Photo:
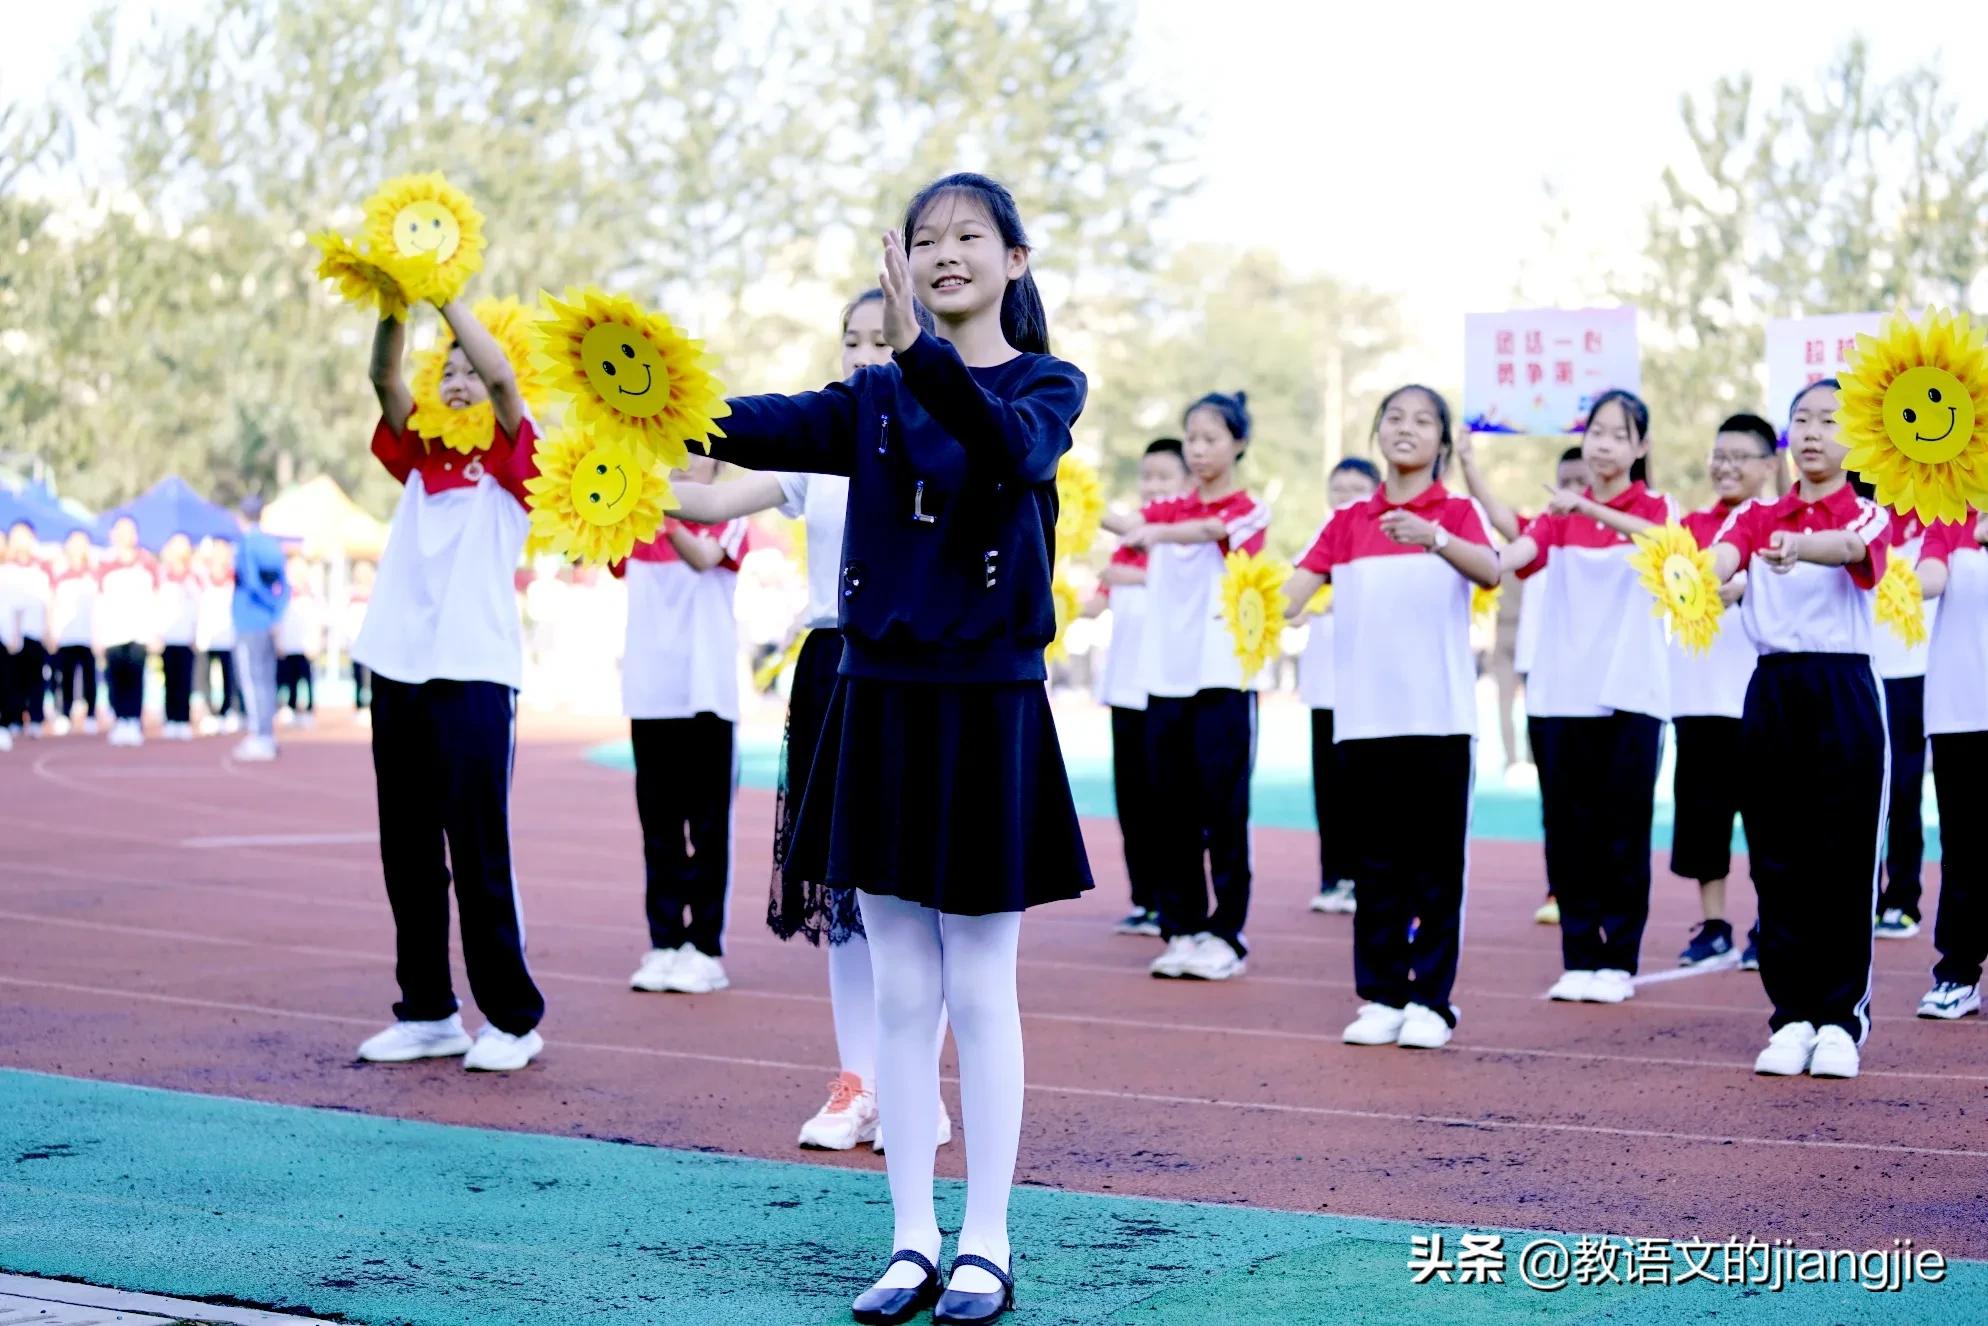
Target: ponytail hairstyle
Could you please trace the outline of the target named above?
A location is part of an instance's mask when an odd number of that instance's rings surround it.
[[[1439,446],[1432,470],[1433,477],[1440,480],[1454,449],[1453,420],[1447,401],[1439,392],[1423,384],[1410,383],[1394,389],[1383,398],[1377,407],[1370,436],[1377,439],[1382,422],[1390,406],[1400,397],[1410,392],[1420,393],[1430,402],[1436,413],[1440,426]]]
[[[1216,413],[1229,433],[1240,443],[1246,444],[1238,455],[1239,461],[1246,453],[1251,431],[1251,417],[1248,410],[1246,392],[1240,389],[1231,394],[1216,392],[1207,393],[1193,402],[1182,412],[1182,428],[1196,410],[1207,409]]]
[[[916,194],[905,214],[902,239],[908,255],[916,225],[933,205],[945,198],[963,198],[980,206],[990,217],[1005,248],[1031,250],[1013,195],[1003,185],[982,174],[962,172],[944,176]],[[1001,302],[1001,324],[1005,340],[1020,352],[1045,355],[1050,352],[1046,314],[1031,270],[1025,270],[1021,277],[1008,283]],[[932,330],[931,315],[920,302],[916,305],[921,326]]]
[[[1589,411],[1582,430],[1585,435],[1602,408],[1607,404],[1616,403],[1621,406],[1632,433],[1632,440],[1648,442],[1650,413],[1645,402],[1635,393],[1622,389],[1611,389],[1598,397]],[[1632,482],[1647,482],[1649,473],[1647,452],[1632,463],[1629,476]]]

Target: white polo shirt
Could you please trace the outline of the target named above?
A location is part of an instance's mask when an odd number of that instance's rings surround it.
[[[1140,685],[1147,696],[1186,698],[1208,689],[1243,689],[1241,666],[1223,618],[1220,588],[1229,551],[1262,552],[1271,515],[1270,507],[1240,489],[1212,503],[1206,502],[1196,493],[1149,504],[1141,514],[1148,524],[1170,524],[1216,518],[1224,522],[1226,532],[1220,540],[1192,544],[1158,543],[1151,548],[1148,569],[1147,621],[1140,640]],[[1270,668],[1258,674],[1259,685],[1269,684]]]
[[[1536,518],[1524,533],[1537,543],[1537,556],[1517,573],[1525,581],[1543,573],[1548,585],[1541,593],[1539,634],[1526,685],[1527,712],[1535,717],[1604,717],[1619,711],[1668,718],[1670,705],[1669,646],[1631,561],[1633,541],[1589,516],[1548,512]],[[1605,505],[1659,525],[1677,520],[1675,501],[1637,482]]]
[[[155,634],[158,581],[156,566],[150,554],[139,551],[128,561],[106,560],[99,569],[100,592],[95,615],[100,644],[105,648],[130,644],[148,644]]]
[[[1384,490],[1333,511],[1298,566],[1328,577],[1333,585],[1332,614],[1343,629],[1334,631],[1335,741],[1411,736],[1476,735],[1475,672],[1470,642],[1471,583],[1441,556],[1421,547],[1397,543],[1381,532],[1380,519],[1391,510],[1405,509],[1448,531],[1452,538],[1489,547],[1489,521],[1477,503],[1434,484],[1404,504],[1389,503]]]
[[[533,420],[522,419],[515,442],[494,424],[491,447],[466,455],[438,445],[430,449],[410,428],[397,435],[381,420],[372,443],[373,454],[405,488],[392,520],[367,615],[351,650],[353,658],[380,676],[412,686],[438,679],[493,682],[517,690],[522,684],[522,643],[514,576],[529,529],[524,482],[537,473],[534,455],[538,434]]]
[[[840,619],[839,595],[849,484],[847,476],[782,472],[775,476],[783,496],[782,515],[803,520],[805,529],[808,587],[807,627],[812,628],[838,628]]]
[[[747,546],[747,522],[737,519],[720,526],[670,520],[654,540],[638,545],[619,572],[626,578],[628,602],[623,662],[623,710],[631,719],[677,719],[709,713],[732,723],[738,719],[738,650],[734,598],[738,570]],[[707,571],[698,571],[681,559],[667,536],[671,526],[716,539],[722,551],[722,561]]]
[[[1859,497],[1847,483],[1813,504],[1802,499],[1798,489],[1772,502],[1756,498],[1738,508],[1722,527],[1717,540],[1735,547],[1749,576],[1742,607],[1747,627],[1761,654],[1805,652],[1870,655],[1873,626],[1868,590],[1884,575],[1889,521],[1882,507]],[[1777,532],[1809,532],[1826,530],[1849,530],[1867,545],[1868,557],[1856,566],[1838,567],[1799,562],[1784,572],[1756,559]]]
[[[177,571],[162,567],[157,602],[157,630],[161,645],[191,647],[196,643],[203,592],[207,589],[204,580],[190,567]]]
[[[1981,513],[1970,507],[1964,524],[1935,524],[1924,536],[1919,563],[1945,562],[1948,574],[1947,587],[1938,602],[1942,607],[1931,628],[1925,689],[1925,724],[1928,734],[1988,732],[1988,551],[1976,541],[1973,531]]]
[[[1147,694],[1143,686],[1141,653],[1150,610],[1150,587],[1146,583],[1107,586],[1111,631],[1099,685],[1099,698],[1109,707],[1140,711],[1147,707]],[[1112,553],[1108,564],[1150,572],[1150,558],[1144,550],[1120,547]]]
[[[89,567],[65,568],[53,574],[53,587],[49,647],[93,647],[95,612],[100,592],[100,584],[96,571]]]

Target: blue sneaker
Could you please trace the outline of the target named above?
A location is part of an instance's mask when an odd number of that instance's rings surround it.
[[[1724,920],[1707,920],[1699,926],[1692,939],[1679,956],[1679,966],[1689,968],[1697,968],[1719,963],[1734,951],[1732,926]]]

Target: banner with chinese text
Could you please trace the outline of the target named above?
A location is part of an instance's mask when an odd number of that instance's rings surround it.
[[[1579,433],[1595,399],[1610,388],[1640,391],[1640,367],[1636,339],[1636,309],[1629,307],[1574,310],[1541,309],[1467,315],[1464,416],[1472,431],[1540,436]]]

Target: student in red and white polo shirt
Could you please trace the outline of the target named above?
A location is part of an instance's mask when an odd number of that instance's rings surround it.
[[[104,650],[106,677],[114,719],[108,742],[115,746],[141,746],[144,740],[141,721],[145,670],[149,643],[156,633],[157,568],[153,557],[139,546],[136,522],[128,516],[121,516],[111,525],[109,552],[98,568],[99,597],[95,613],[97,633]]]
[[[359,1047],[360,1058],[385,1062],[463,1055],[465,1069],[505,1071],[523,1068],[540,1050],[544,1000],[526,968],[524,923],[513,870],[508,830],[508,801],[515,747],[515,704],[522,677],[521,630],[512,579],[528,532],[525,480],[535,475],[536,432],[503,351],[463,302],[440,308],[455,337],[440,384],[441,401],[450,410],[488,401],[495,419],[489,448],[468,454],[427,442],[409,425],[414,403],[401,368],[405,325],[383,318],[373,345],[372,378],[382,409],[372,452],[403,487],[369,609],[351,655],[372,672],[372,737],[385,882],[396,925],[400,1000],[393,1009],[397,1022]],[[453,871],[464,957],[473,996],[488,1021],[473,1043],[462,1026],[448,961],[448,888]]]
[[[1594,403],[1582,440],[1591,485],[1583,494],[1563,490],[1502,557],[1524,579],[1545,574],[1540,633],[1525,690],[1541,783],[1547,869],[1558,899],[1564,974],[1548,992],[1552,999],[1615,1004],[1630,997],[1649,908],[1652,818],[1663,725],[1669,705],[1668,645],[1630,564],[1633,533],[1677,519],[1674,501],[1646,488],[1649,410],[1632,392],[1607,391]]]
[[[1762,1074],[1856,1077],[1860,1046],[1867,1033],[1879,845],[1885,830],[1888,759],[1882,696],[1870,659],[1873,625],[1868,593],[1884,572],[1889,521],[1883,509],[1855,493],[1841,467],[1848,448],[1837,442],[1838,384],[1826,378],[1796,396],[1788,435],[1800,482],[1779,500],[1749,502],[1728,518],[1713,551],[1721,580],[1748,571],[1742,613],[1761,656],[1746,697],[1736,778],[1758,902],[1758,950],[1763,984],[1773,1005],[1772,1038],[1754,1066]]]
[[[613,568],[628,584],[623,674],[624,712],[630,719],[637,805],[643,834],[650,948],[629,982],[637,990],[706,994],[728,987],[721,946],[731,882],[730,840],[737,769],[734,735],[738,712],[738,651],[734,599],[738,570],[747,547],[747,523],[742,517],[714,526],[670,518],[654,540],[637,545],[628,561]],[[716,478],[717,461],[696,454],[674,477],[709,486]]]
[[[1698,883],[1703,921],[1679,957],[1681,966],[1698,967],[1720,962],[1735,949],[1735,937],[1725,909],[1734,828],[1740,809],[1740,783],[1731,776],[1738,761],[1742,711],[1758,653],[1734,612],[1703,656],[1677,650],[1670,658],[1672,718],[1677,748],[1673,787],[1674,815],[1671,872]],[[1743,504],[1762,496],[1779,465],[1777,432],[1765,419],[1742,413],[1722,422],[1712,444],[1708,470],[1717,499],[1710,507],[1684,515],[1681,522],[1702,549],[1710,549],[1726,520]],[[1728,587],[1728,601],[1737,602],[1746,580],[1743,572]],[[1758,961],[1750,938],[1740,964],[1752,970]]]
[[[89,535],[79,530],[65,538],[62,563],[54,573],[49,645],[53,655],[52,666],[58,711],[51,725],[57,736],[69,732],[75,705],[80,699],[84,707],[83,730],[87,736],[97,733],[98,683],[95,628],[95,612],[101,589]]]
[[[1385,397],[1376,416],[1375,437],[1388,469],[1381,492],[1333,511],[1290,582],[1288,615],[1296,617],[1322,582],[1333,583],[1335,700],[1333,729],[1345,798],[1338,811],[1352,831],[1350,849],[1359,904],[1354,916],[1355,989],[1365,1002],[1342,1036],[1348,1044],[1439,1048],[1450,1040],[1457,1014],[1450,1001],[1460,955],[1474,761],[1475,672],[1470,642],[1471,585],[1496,586],[1502,573],[1484,513],[1474,500],[1447,492],[1438,478],[1453,444],[1448,406],[1432,389],[1410,384]]]
[[[1148,618],[1149,551],[1122,545],[1115,549],[1101,578],[1099,594],[1086,609],[1086,616],[1099,615],[1109,607],[1112,631],[1099,686],[1100,697],[1110,709],[1115,803],[1130,888],[1132,910],[1115,926],[1118,934],[1157,936],[1161,933],[1159,866],[1154,857],[1157,824],[1154,801],[1156,795],[1147,747],[1146,724],[1147,697],[1142,674],[1142,645]],[[1190,481],[1181,441],[1163,437],[1148,444],[1139,466],[1139,493],[1142,507],[1181,495]]]
[[[1249,778],[1254,761],[1256,708],[1222,619],[1220,588],[1229,551],[1261,552],[1271,511],[1240,486],[1234,469],[1246,451],[1251,425],[1244,393],[1204,395],[1184,412],[1184,454],[1196,488],[1187,495],[1147,505],[1138,521],[1108,516],[1106,525],[1129,546],[1153,550],[1148,572],[1148,620],[1140,645],[1141,677],[1147,696],[1147,749],[1156,792],[1155,854],[1161,885],[1161,929],[1168,946],[1149,968],[1156,977],[1221,980],[1244,974],[1247,948],[1243,935],[1250,897]]]
[[[189,536],[180,531],[169,537],[161,551],[160,584],[158,600],[158,634],[161,646],[164,689],[164,723],[161,735],[168,740],[186,741],[192,739],[191,704],[195,665],[195,646],[204,583],[193,563],[193,545]]]
[[[1982,967],[1988,960],[1988,823],[1982,816],[1984,782],[1988,776],[1988,630],[1988,516],[1971,508],[1964,524],[1936,524],[1925,535],[1918,568],[1928,602],[1942,605],[1932,628],[1925,685],[1925,727],[1931,738],[1936,801],[1940,814],[1943,857],[1934,943],[1940,956],[1932,972],[1933,985],[1916,1009],[1921,1018],[1952,1020],[1980,1012]]]

